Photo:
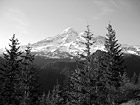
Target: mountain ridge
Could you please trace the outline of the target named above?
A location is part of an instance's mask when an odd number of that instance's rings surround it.
[[[83,53],[84,48],[85,50],[85,45],[81,42],[85,42],[85,40],[82,36],[86,35],[85,34],[85,32],[82,32],[78,33],[74,28],[70,27],[68,27],[59,34],[53,37],[49,37],[45,38],[44,39],[30,45],[32,48],[32,52],[36,54],[35,55],[39,56],[43,56],[47,58],[64,58],[68,57],[77,56],[77,53]],[[93,35],[93,42],[96,42],[91,47],[91,51],[92,53],[96,51],[96,50],[100,50],[105,51],[105,45],[104,47],[105,39],[106,37],[99,35],[97,36]],[[132,54],[136,55],[140,55],[140,46],[134,46],[130,45],[122,44],[121,48],[124,53]],[[21,46],[21,50],[24,51],[26,47],[27,46]],[[3,51],[3,49],[0,49],[1,54]]]
[[[39,53],[41,52],[45,54],[38,54],[36,55],[44,56],[50,58],[64,58],[74,56],[78,55],[76,54],[79,53],[83,53],[83,51],[85,48],[84,44],[80,43],[85,41],[83,37],[81,37],[85,35],[85,32],[82,32],[78,33],[74,28],[70,27],[64,30],[59,34],[53,37],[50,37],[43,40],[37,42],[31,45],[32,49],[33,47],[33,52]],[[105,37],[100,35],[97,36],[93,35],[93,42],[95,42],[91,48],[91,52],[95,52],[96,50],[100,50],[105,51],[104,42],[105,44]],[[140,46],[136,46],[128,45],[125,44],[121,46],[123,52],[129,54],[140,55]]]

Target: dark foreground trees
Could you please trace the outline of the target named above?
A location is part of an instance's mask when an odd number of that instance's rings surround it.
[[[98,51],[94,54],[91,54],[92,44],[93,46],[94,42],[92,42],[92,35],[89,29],[89,27],[87,27],[87,31],[84,32],[86,33],[84,37],[85,38],[85,42],[83,42],[86,47],[84,51],[84,55],[80,56],[85,58],[84,59],[81,64],[79,61],[79,63],[81,66],[74,70],[73,71],[67,78],[67,90],[65,87],[64,97],[66,101],[67,102],[71,105],[114,105],[121,104],[126,94],[128,94],[129,90],[125,84],[129,84],[129,79],[126,74],[125,68],[123,66],[122,68],[123,58],[123,54],[121,51],[121,45],[117,42],[116,38],[116,34],[111,25],[109,24],[107,28],[108,34],[107,32],[107,37],[105,42],[105,46],[106,52]]]
[[[108,80],[107,85],[109,86],[108,89],[109,97],[108,97],[112,104],[118,104],[117,101],[118,99],[121,95],[123,91],[122,92],[121,87],[123,87],[126,81],[124,81],[124,79],[126,80],[127,78],[125,69],[122,65],[123,61],[123,53],[121,51],[123,50],[119,47],[121,47],[120,43],[119,45],[116,39],[116,35],[115,30],[113,30],[111,25],[109,24],[107,28],[108,33],[106,35],[107,37],[105,42],[105,46],[107,53],[106,66],[106,70],[108,74]]]
[[[29,44],[26,48],[25,52],[26,53],[21,56],[22,57],[21,70],[21,88],[23,92],[23,94],[22,103],[26,103],[26,105],[37,105],[39,101],[40,92],[39,91],[39,80],[38,82],[39,76],[39,71],[35,69],[33,62],[34,58],[34,55],[31,54],[31,48]]]
[[[33,65],[34,56],[32,54],[31,56],[31,51],[30,47],[26,47],[28,48],[25,51],[25,56],[23,52],[20,51],[20,49],[18,39],[15,38],[15,35],[13,35],[13,36],[10,40],[11,44],[9,44],[9,49],[6,49],[6,51],[4,54],[4,58],[5,62],[2,64],[3,66],[0,70],[0,81],[1,85],[0,96],[0,104],[2,105],[35,105],[35,103],[38,99],[38,74]],[[30,101],[29,104],[27,104],[28,102],[29,101]]]
[[[91,46],[95,43],[93,42],[92,41],[93,35],[90,31],[89,26],[87,26],[87,30],[85,31],[85,35],[82,37],[85,39],[82,43],[85,47],[83,54],[80,54],[80,58],[81,56],[84,60],[81,62],[78,61],[79,66],[74,70],[66,77],[67,81],[65,81],[64,87],[65,91],[64,89],[63,95],[65,99],[66,103],[64,104],[75,105],[91,105],[96,103],[97,95],[96,79],[97,73],[94,66],[95,62],[93,62],[93,61],[90,50],[91,50]],[[66,85],[67,87],[66,89],[65,87]]]
[[[3,68],[1,68],[1,80],[0,80],[2,84],[1,97],[1,101],[3,105],[11,105],[9,104],[15,105],[19,105],[19,103],[22,97],[22,95],[19,84],[20,84],[20,76],[19,78],[20,71],[20,67],[21,61],[20,57],[22,53],[23,52],[19,51],[19,44],[18,39],[15,39],[15,35],[14,34],[11,40],[10,38],[11,44],[9,44],[10,49],[6,49],[6,53],[4,53],[5,64],[4,62],[3,64]]]
[[[86,46],[82,54],[79,54],[81,59],[75,62],[78,64],[76,69],[67,72],[66,79],[64,82],[63,87],[57,84],[52,91],[49,92],[48,95],[45,95],[45,92],[41,97],[39,91],[38,76],[38,71],[34,67],[33,63],[34,57],[31,53],[31,47],[27,46],[26,51],[21,53],[18,41],[19,40],[15,38],[14,34],[11,40],[10,38],[11,44],[9,44],[10,49],[6,49],[6,53],[4,53],[4,57],[5,61],[2,68],[0,70],[0,104],[3,105],[117,105],[132,99],[140,99],[138,96],[140,93],[139,87],[136,85],[132,85],[132,84],[126,74],[125,68],[122,67],[123,59],[123,54],[121,49],[121,45],[117,42],[116,38],[116,34],[111,25],[109,24],[107,28],[108,33],[105,41],[105,47],[106,51],[104,52],[99,50],[92,54],[91,52],[92,48],[95,43],[93,40],[93,35],[90,30],[88,25],[86,31],[84,37],[83,35],[84,41],[80,43]],[[140,81],[135,78],[132,80],[135,84],[135,80]]]

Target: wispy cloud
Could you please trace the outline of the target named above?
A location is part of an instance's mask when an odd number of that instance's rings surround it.
[[[110,3],[113,7],[120,8],[120,2],[121,4],[120,0],[109,0]],[[121,1],[122,1],[123,0],[121,0]]]
[[[106,15],[110,14],[114,12],[116,8],[119,8],[119,2],[117,1],[116,3],[116,0],[93,0],[93,4],[97,6],[99,11],[98,15],[95,17],[94,18],[94,19],[98,19]]]
[[[7,18],[13,22],[15,22],[13,24],[17,30],[21,33],[27,34],[28,33],[27,30],[28,25],[29,27],[29,22],[28,22],[26,17],[24,13],[18,10],[14,9],[10,9],[12,8],[8,9],[7,10],[5,13],[6,18]]]

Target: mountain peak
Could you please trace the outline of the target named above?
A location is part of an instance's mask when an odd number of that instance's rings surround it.
[[[75,33],[79,34],[73,29],[75,28],[69,27],[65,29],[62,33],[62,34],[66,33],[70,34],[71,33]]]
[[[47,38],[36,43],[32,44],[33,52],[34,52],[38,55],[52,58],[56,57],[57,58],[61,56],[66,57],[70,55],[76,56],[78,52],[79,53],[83,53],[84,49],[85,49],[85,45],[80,42],[84,42],[85,40],[82,36],[86,35],[85,34],[85,32],[83,32],[79,33],[74,30],[74,28],[70,27],[68,27],[59,34],[56,36],[49,38]],[[98,50],[105,51],[105,47],[104,45],[105,41],[105,37],[103,36],[93,36],[92,40],[95,42],[92,46],[91,49],[91,53],[96,52],[96,50],[100,55],[100,51],[97,51]],[[134,54],[140,54],[140,47],[138,46],[129,46],[127,47],[121,47],[123,48],[123,52],[133,53]]]

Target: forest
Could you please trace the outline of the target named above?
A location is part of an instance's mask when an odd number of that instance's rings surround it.
[[[37,60],[35,56],[32,52],[32,48],[29,43],[26,48],[24,52],[20,50],[20,44],[18,39],[17,39],[14,34],[10,40],[9,48],[3,54],[4,62],[1,63],[0,70],[0,105],[122,105],[140,105],[140,76],[134,72],[133,76],[128,76],[127,68],[123,65],[124,61],[124,55],[122,51],[121,46],[116,38],[116,33],[111,24],[108,24],[106,37],[105,42],[105,47],[106,51],[102,51],[98,50],[94,53],[91,53],[91,46],[95,43],[92,39],[94,36],[90,30],[89,25],[87,27],[85,31],[86,35],[82,37],[86,40],[86,42],[82,42],[85,46],[84,53],[77,53],[77,57],[71,61],[69,59],[61,60],[62,64],[50,63],[51,61],[47,64],[47,68],[51,68],[53,64],[53,70],[58,69],[60,70],[63,76],[62,78],[60,74],[61,82],[57,78],[55,82],[55,86],[52,85],[53,89],[49,88],[45,91],[45,88],[42,92],[40,80],[40,75],[39,71],[34,62],[36,61],[43,62],[37,58]],[[71,62],[68,64],[72,67],[70,68],[66,66],[64,70],[61,65],[67,64],[67,62]],[[52,84],[51,81],[44,83],[48,86]],[[136,102],[132,104],[123,104],[131,101]],[[53,78],[48,73],[49,78]],[[52,75],[55,77],[57,75]]]

